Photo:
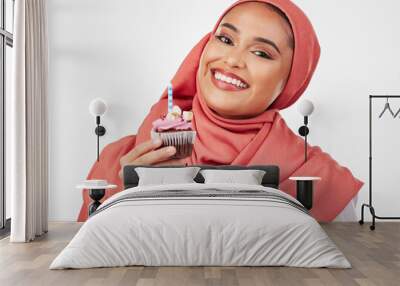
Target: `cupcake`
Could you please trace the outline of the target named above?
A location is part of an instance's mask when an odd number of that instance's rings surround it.
[[[192,112],[188,111],[184,111],[182,112],[179,106],[173,106],[172,111],[167,114],[162,116],[156,120],[152,123],[153,127],[151,131],[151,139],[159,138],[162,142],[162,146],[174,146],[176,149],[176,154],[171,158],[178,159],[187,157],[191,155],[194,142],[197,133],[193,131],[191,122],[193,116]]]

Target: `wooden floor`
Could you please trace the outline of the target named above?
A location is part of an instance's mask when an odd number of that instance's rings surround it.
[[[364,285],[380,285],[385,286],[400,285],[400,223],[388,222],[379,222],[375,231],[370,231],[367,225],[360,226],[356,223],[337,223],[322,225],[328,233],[352,264],[353,268],[348,270],[328,269],[312,269],[281,267],[129,267],[76,270],[48,270],[49,265],[58,253],[62,250],[77,231],[82,224],[76,223],[50,223],[49,233],[31,243],[23,244],[10,244],[8,237],[0,241],[0,286],[35,285],[66,285],[70,286],[81,285],[135,285],[139,286],[162,285],[172,286],[187,285],[253,285],[257,286],[266,285]]]

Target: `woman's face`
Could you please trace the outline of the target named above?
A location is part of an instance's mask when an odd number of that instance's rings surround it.
[[[226,118],[249,118],[264,112],[284,88],[290,72],[293,55],[293,50],[289,40],[292,36],[291,28],[282,16],[268,7],[265,3],[255,2],[248,2],[236,6],[225,15],[215,33],[205,47],[201,57],[197,77],[202,95],[208,106],[217,113]]]

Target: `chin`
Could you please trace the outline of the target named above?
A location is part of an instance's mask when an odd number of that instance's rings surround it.
[[[239,108],[233,108],[235,107],[228,108],[225,106],[224,105],[221,109],[220,106],[221,105],[217,105],[207,104],[210,109],[215,113],[224,118],[231,119],[236,119],[252,117],[247,115],[239,114],[237,113],[238,109]]]
[[[205,102],[209,108],[213,110],[215,112],[221,115],[233,115],[238,109],[237,110],[237,105],[232,105],[231,99],[228,96],[219,94],[214,92],[215,93],[210,93],[214,96],[211,97],[213,98],[204,96]],[[227,102],[231,102],[228,106]]]

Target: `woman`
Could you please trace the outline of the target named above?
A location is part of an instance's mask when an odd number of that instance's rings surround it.
[[[166,91],[152,108],[140,127],[137,135],[125,137],[105,147],[101,154],[100,161],[95,163],[89,174],[88,179],[102,178],[117,184],[119,189],[107,192],[106,198],[122,190],[121,171],[123,166],[130,164],[159,165],[188,164],[239,164],[244,165],[271,164],[280,166],[280,189],[295,196],[295,183],[287,179],[291,176],[318,176],[323,179],[315,185],[314,207],[311,212],[314,217],[321,221],[331,221],[338,215],[362,187],[363,183],[354,177],[348,169],[339,165],[335,160],[315,146],[308,149],[308,162],[304,163],[304,140],[290,130],[280,115],[279,110],[289,107],[300,97],[308,85],[319,59],[320,50],[317,38],[311,24],[302,11],[289,0],[268,0],[258,1],[240,0],[227,9],[215,26],[212,32],[206,35],[193,49],[185,59],[172,81],[174,88],[174,103],[183,109],[193,111],[193,128],[198,132],[191,157],[178,160],[169,160],[176,150],[172,147],[159,148],[162,142],[151,142],[150,137],[151,123],[166,112],[167,102]],[[87,207],[90,201],[85,189],[83,195],[84,202],[78,220],[85,221],[87,217]]]

